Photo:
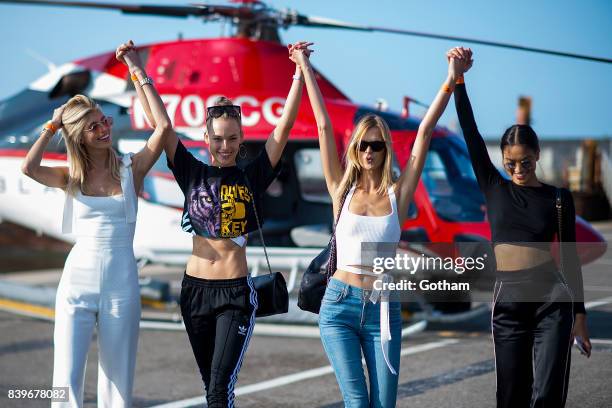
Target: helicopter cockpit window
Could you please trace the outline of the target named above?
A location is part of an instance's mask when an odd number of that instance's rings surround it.
[[[296,151],[294,158],[296,170],[300,188],[300,192],[304,200],[314,202],[332,204],[331,198],[327,189],[323,172],[319,149],[315,148],[305,148]]]
[[[471,168],[470,161],[467,151],[458,144],[454,143],[448,138],[432,139],[431,147],[427,157],[422,176],[422,180],[429,194],[432,203],[437,213],[442,219],[455,222],[479,222],[484,221],[484,200],[476,182],[475,176]]]

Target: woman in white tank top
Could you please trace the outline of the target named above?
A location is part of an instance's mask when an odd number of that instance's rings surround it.
[[[23,173],[44,185],[63,189],[66,194],[62,232],[76,235],[76,242],[67,259],[57,291],[55,314],[53,387],[68,387],[64,402],[54,402],[51,406],[81,407],[83,403],[83,389],[86,360],[94,329],[96,326],[99,352],[98,389],[98,407],[130,407],[131,401],[140,315],[140,297],[136,264],[133,251],[133,241],[137,209],[137,195],[146,174],[160,156],[168,137],[173,131],[162,101],[145,72],[131,41],[118,47],[116,58],[128,66],[138,96],[154,129],[144,148],[136,154],[118,157],[112,147],[112,118],[104,115],[95,101],[83,95],[76,95],[54,112],[52,120],[46,124],[39,138],[28,152],[22,167]],[[61,128],[68,152],[69,167],[49,167],[41,165],[44,150],[56,131]]]
[[[423,168],[432,133],[437,122],[447,105],[456,82],[465,70],[465,62],[454,59],[450,62],[448,76],[419,126],[410,157],[397,181],[392,179],[392,147],[389,127],[381,117],[374,115],[363,116],[356,125],[345,155],[346,168],[340,162],[332,126],[307,53],[303,52],[298,55],[318,127],[323,170],[328,190],[333,200],[334,218],[341,210],[336,229],[337,268],[327,287],[320,310],[319,323],[323,345],[336,374],[346,407],[394,407],[396,400],[401,343],[401,319],[399,302],[389,302],[388,295],[372,289],[374,281],[380,278],[361,258],[361,243],[389,243],[385,246],[395,248],[400,238],[401,226],[405,220]],[[362,351],[368,368],[370,388],[368,392],[361,362]]]

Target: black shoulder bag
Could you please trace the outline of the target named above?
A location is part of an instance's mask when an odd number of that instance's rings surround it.
[[[257,223],[261,241],[266,259],[269,272],[270,273],[254,277],[252,279],[257,295],[258,306],[256,312],[256,317],[262,317],[280,314],[287,313],[289,300],[286,282],[281,272],[272,272],[265,244],[261,226],[256,207],[253,191],[245,174],[246,185],[249,189],[252,203]]]
[[[350,189],[347,188],[341,199],[338,215],[334,223],[332,235],[328,244],[313,260],[303,274],[298,295],[298,307],[303,310],[317,314],[319,313],[323,296],[325,292],[328,280],[330,279],[336,268],[336,243],[335,234],[338,221],[347,196]]]

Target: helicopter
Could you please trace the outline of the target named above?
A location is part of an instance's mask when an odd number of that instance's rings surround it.
[[[487,41],[352,24],[326,18],[307,16],[291,10],[280,11],[256,0],[234,0],[228,4],[156,5],[40,0],[12,1],[0,0],[0,4],[8,3],[79,7],[116,10],[127,14],[201,18],[204,22],[225,20],[234,26],[234,34],[229,37],[169,41],[139,46],[138,51],[163,100],[175,128],[188,150],[205,163],[211,160],[203,142],[205,109],[218,95],[225,95],[241,106],[247,157],[253,157],[267,139],[280,117],[294,67],[281,40],[279,31],[293,26],[413,35],[462,41],[602,62],[612,61],[600,58]],[[106,52],[61,65],[34,81],[25,89],[0,103],[0,217],[62,240],[73,241],[74,237],[62,235],[58,219],[63,203],[63,192],[37,184],[20,174],[20,164],[52,110],[76,94],[83,93],[95,99],[106,114],[114,117],[113,138],[116,149],[122,153],[139,150],[151,131],[126,67],[115,59],[115,52]],[[410,248],[412,243],[488,242],[490,234],[483,197],[478,187],[463,138],[439,125],[434,131],[425,167],[401,234],[401,247]],[[311,107],[305,94],[284,155],[282,170],[264,196],[264,233],[266,244],[276,248],[290,248],[309,261],[328,240],[333,222],[331,201],[325,185],[319,156],[317,128]],[[183,197],[162,156],[145,179],[140,201],[134,248],[137,258],[167,264],[183,264],[191,249],[191,238],[179,228]],[[342,156],[359,118],[372,113],[381,116],[389,124],[393,145],[394,171],[397,175],[409,158],[420,120],[408,115],[407,105],[401,114],[355,103],[317,69],[316,76],[333,124],[338,151]],[[57,134],[44,155],[43,165],[66,165],[66,150]],[[577,217],[577,239],[582,242],[605,243],[603,237],[581,218]],[[601,244],[580,250],[582,263],[592,262],[606,251]],[[251,244],[261,244],[256,236],[251,238]]]

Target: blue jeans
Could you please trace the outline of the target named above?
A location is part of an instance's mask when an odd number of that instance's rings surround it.
[[[380,301],[375,304],[369,301],[371,291],[352,286],[332,278],[329,282],[323,298],[319,316],[319,325],[323,346],[334,370],[346,408],[354,408],[379,407],[384,408],[395,407],[398,382],[398,376],[391,373],[384,359],[381,346],[380,321]],[[399,302],[389,302],[389,314],[391,337],[389,348],[389,360],[399,374],[401,342],[401,318]],[[362,351],[367,365],[370,387],[370,396],[368,392],[362,362]]]

